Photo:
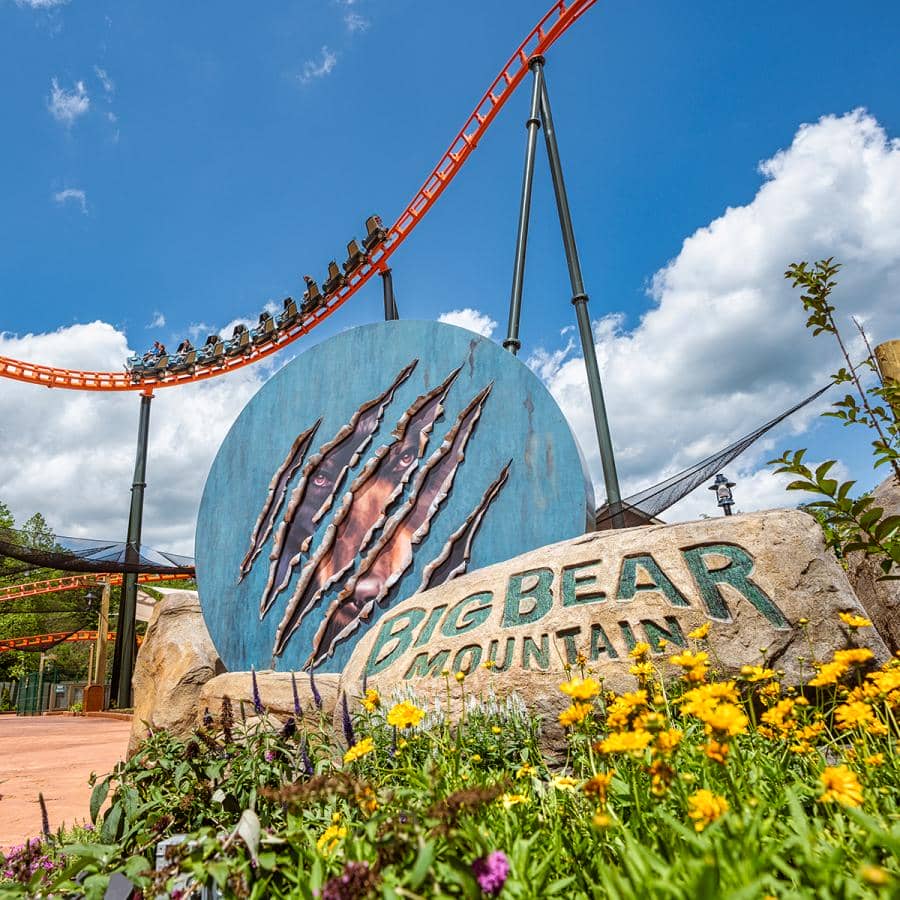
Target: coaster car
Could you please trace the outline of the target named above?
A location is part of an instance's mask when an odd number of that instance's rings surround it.
[[[225,344],[218,335],[214,334],[208,337],[199,355],[199,364],[206,366],[213,365],[219,362],[224,355],[225,349]]]
[[[328,279],[323,283],[322,290],[326,296],[331,294],[343,287],[346,282],[346,277],[340,270],[335,259],[329,262],[328,271]]]
[[[303,300],[301,306],[301,312],[304,316],[308,315],[318,308],[323,305],[323,297],[316,282],[308,275],[303,276],[307,289],[303,296]]]
[[[248,351],[251,347],[251,338],[250,333],[246,326],[242,324],[237,324],[233,331],[231,340],[226,344],[225,353],[226,357],[233,357],[242,355]]]
[[[187,371],[193,372],[196,365],[198,355],[196,350],[192,349],[188,351],[177,355],[172,360],[169,366],[169,371],[173,373],[179,373]]]
[[[298,309],[295,301],[290,297],[283,299],[283,312],[278,316],[277,323],[278,329],[283,329],[288,327],[295,323],[299,317]]]
[[[348,243],[347,248],[348,257],[342,265],[345,274],[349,276],[364,264],[367,259],[368,255],[360,246],[355,238]]]
[[[257,345],[270,340],[274,337],[276,329],[276,323],[272,316],[266,311],[260,313],[258,325],[251,333],[251,338],[252,344]]]
[[[363,245],[367,253],[371,253],[377,246],[385,240],[387,232],[379,215],[372,215],[366,219],[365,225],[367,234],[363,240]]]

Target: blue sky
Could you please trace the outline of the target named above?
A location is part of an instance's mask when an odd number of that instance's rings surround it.
[[[320,275],[372,211],[392,221],[414,193],[509,54],[543,12],[548,2],[420,4],[399,0],[162,4],[93,0],[0,0],[0,111],[5,127],[0,149],[0,299],[5,355],[42,350],[89,367],[96,330],[53,331],[107,322],[99,357],[113,353],[112,331],[132,349],[254,316],[264,304],[301,291],[301,273]],[[740,230],[732,215],[722,250],[707,229],[731,209],[747,208],[766,227],[764,183],[782,184],[786,213],[767,211],[777,223],[796,213],[789,198],[811,208],[782,246],[746,255],[760,293],[778,292],[780,307],[741,303],[741,273],[728,304],[711,301],[673,325],[708,337],[667,362],[672,401],[664,408],[642,395],[649,385],[636,364],[633,382],[610,374],[612,430],[622,450],[626,490],[690,463],[810,392],[836,363],[827,344],[812,346],[778,273],[797,255],[846,255],[849,310],[864,316],[877,341],[900,335],[891,302],[900,252],[878,242],[897,222],[864,212],[896,189],[900,102],[899,5],[867,3],[865,14],[837,2],[699,3],[600,2],[553,48],[547,74],[593,317],[599,320],[597,352],[620,372],[648,334],[640,326],[647,311],[679,308],[680,274],[705,242],[711,270],[732,253],[731,272],[740,271]],[[392,261],[401,316],[429,319],[460,308],[479,312],[505,328],[528,99],[523,90],[509,104],[456,181]],[[587,444],[576,375],[578,348],[562,356],[574,320],[543,146],[539,150],[522,326],[523,358],[532,358]],[[81,398],[55,393],[47,414],[61,417],[52,443],[25,411],[35,391],[23,386],[1,386],[9,406],[6,429],[53,457],[71,420],[108,423],[87,432],[110,444],[128,485],[134,410],[123,398]],[[157,402],[170,423],[208,414],[217,440],[266,371],[223,387]],[[0,493],[24,514],[31,503],[53,519],[54,501],[7,441]],[[189,461],[160,462],[159,478],[191,495],[178,513],[184,547],[216,440]],[[807,444],[822,455],[833,442],[847,470],[871,485],[857,438],[807,419],[781,444]],[[374,283],[314,334],[314,340],[381,315],[380,287]],[[123,517],[107,503],[86,520],[60,508],[60,529],[117,532]],[[838,203],[803,193],[821,171],[836,172]],[[811,175],[794,170],[806,156],[796,133],[810,122]],[[780,151],[790,151],[780,176],[758,169]],[[73,485],[83,482],[86,462],[68,460]],[[709,287],[728,297],[728,277],[720,272]],[[851,182],[871,162],[869,187]],[[637,424],[624,420],[647,403],[646,419]],[[781,359],[795,341],[803,359]],[[758,458],[745,471],[762,484]],[[859,138],[858,159],[841,156]]]

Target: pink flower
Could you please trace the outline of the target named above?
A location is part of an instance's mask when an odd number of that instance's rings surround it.
[[[502,851],[495,851],[472,862],[472,870],[483,893],[490,896],[497,896],[502,889],[508,876],[510,869],[508,859]]]

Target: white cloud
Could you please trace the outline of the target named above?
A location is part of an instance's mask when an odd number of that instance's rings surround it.
[[[438,321],[462,327],[488,338],[492,337],[498,323],[488,315],[472,308],[457,309],[439,315]]]
[[[53,197],[58,204],[63,205],[69,201],[73,201],[80,205],[83,214],[87,214],[86,191],[79,189],[67,188],[54,194]]]
[[[844,264],[834,298],[848,337],[854,336],[849,315],[862,317],[876,342],[900,334],[900,141],[890,140],[875,119],[860,109],[844,116],[827,116],[798,130],[790,146],[759,165],[764,181],[750,204],[732,208],[685,240],[679,254],[653,276],[650,293],[654,304],[632,331],[625,330],[620,316],[603,316],[593,325],[624,496],[664,479],[723,447],[823,385],[841,363],[833,340],[808,334],[799,297],[782,276],[790,262],[833,256]],[[529,362],[542,375],[576,431],[598,486],[602,481],[582,357],[571,352],[538,350]],[[798,503],[805,495],[783,493],[761,462],[798,443],[796,436],[763,442],[730,468],[741,475],[738,504],[744,510]],[[801,432],[827,401],[827,397],[796,415],[780,431]],[[688,505],[665,515],[690,514],[694,509]],[[862,349],[854,338],[853,354],[858,359]]]
[[[105,69],[104,69],[96,65],[94,67],[94,71],[105,93],[110,97],[115,91],[115,86]]]
[[[90,100],[83,81],[76,82],[73,90],[69,91],[60,87],[58,80],[54,77],[51,82],[51,93],[48,103],[48,109],[57,121],[67,126],[71,126],[78,118],[86,113],[90,106]]]
[[[149,329],[154,328],[161,328],[166,326],[166,318],[164,314],[158,311],[154,311],[151,321],[145,327]]]
[[[41,10],[52,9],[67,4],[69,0],[16,0],[16,5],[20,7],[28,7],[34,9],[43,9]]]
[[[298,78],[303,83],[308,83],[313,80],[327,76],[332,72],[337,62],[337,55],[326,46],[321,47],[322,61],[308,60],[303,64],[302,70]]]
[[[344,15],[344,22],[346,27],[351,33],[365,31],[370,27],[371,22],[358,13],[349,12]]]
[[[60,534],[124,541],[134,460],[138,407],[138,394],[97,394],[40,388],[0,378],[0,441],[4,448],[4,464],[0,469],[0,498],[9,504],[20,522],[39,509]],[[195,517],[208,469],[229,426],[278,363],[266,361],[225,376],[185,387],[158,390],[152,404],[144,532],[146,545],[192,554]],[[0,355],[71,368],[103,371],[120,370],[132,351],[124,334],[107,323],[95,322],[62,328],[52,333],[20,336],[0,333]]]

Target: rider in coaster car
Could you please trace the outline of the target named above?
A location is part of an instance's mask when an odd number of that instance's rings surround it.
[[[194,349],[192,343],[187,339],[183,339],[177,348],[176,352],[181,353],[186,353],[191,351]]]

